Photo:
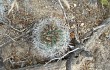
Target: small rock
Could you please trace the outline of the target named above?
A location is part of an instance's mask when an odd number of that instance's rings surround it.
[[[74,8],[75,7],[78,5],[74,4]]]
[[[81,25],[83,28],[84,24],[85,23],[81,23],[80,27]]]

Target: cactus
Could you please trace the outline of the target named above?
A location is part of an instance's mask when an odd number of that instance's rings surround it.
[[[45,18],[47,19],[40,20],[39,23],[35,23],[34,28],[32,29],[34,29],[32,34],[33,36],[33,42],[35,49],[36,47],[37,52],[41,52],[43,54],[40,54],[46,57],[52,58],[61,56],[67,49],[68,44],[69,44],[70,39],[69,35],[70,37],[69,32],[69,27],[64,24],[61,20],[62,19],[52,18]]]

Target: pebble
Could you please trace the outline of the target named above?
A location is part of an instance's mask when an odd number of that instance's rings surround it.
[[[81,23],[80,27],[81,25],[83,28],[84,24],[85,23]]]

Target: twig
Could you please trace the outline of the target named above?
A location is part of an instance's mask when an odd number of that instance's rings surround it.
[[[80,43],[78,31],[78,24],[75,24],[76,26],[74,30],[75,35],[75,39],[78,40],[76,41]]]
[[[71,51],[70,51],[61,57],[52,59],[45,64],[44,66],[45,66],[51,62],[55,60],[58,60],[59,61],[71,53],[76,51],[80,49],[81,48],[77,48],[75,49]]]
[[[67,0],[62,0],[67,7],[69,10],[70,8],[70,6]]]
[[[101,25],[94,28],[93,27],[93,31],[95,31],[99,29],[104,27],[106,25],[104,24]]]
[[[61,2],[61,0],[58,0],[58,1],[60,5],[65,18],[67,25],[69,25],[67,16],[64,8]],[[80,42],[79,37],[77,30],[77,27],[75,30],[75,36],[78,42]],[[67,6],[70,10],[70,6],[66,0],[64,0],[62,1],[66,4],[64,5],[68,5]]]
[[[11,8],[9,9],[8,14],[9,15],[11,11],[12,11],[15,6],[16,6],[16,7],[18,11],[19,7],[17,1],[18,0],[14,0],[12,4],[11,3]]]
[[[103,22],[101,23],[105,26],[98,26],[98,30],[94,31],[93,35],[92,35],[88,41],[87,41],[85,45],[86,49],[88,49],[86,48],[90,49],[94,46],[96,41],[100,36],[103,32],[104,34],[104,30],[105,32],[110,26],[110,18],[107,19]],[[99,27],[100,27],[100,28],[99,29]]]
[[[4,35],[8,36],[12,41],[16,42],[15,41],[10,35],[6,34]]]
[[[53,61],[58,60],[60,58],[56,58],[52,59],[50,61],[46,62],[47,63],[43,66],[45,66]]]
[[[67,16],[63,6],[61,2],[61,0],[58,0],[58,1],[60,5],[65,18],[66,22],[67,23],[68,23],[67,20]]]

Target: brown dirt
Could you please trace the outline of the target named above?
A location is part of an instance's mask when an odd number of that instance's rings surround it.
[[[4,26],[4,24],[0,24],[0,46],[2,46],[2,50],[1,56],[3,57],[7,70],[10,70],[10,67],[14,69],[14,68],[18,68],[18,70],[24,70],[28,69],[33,70],[65,70],[65,61],[63,61],[60,65],[59,63],[61,62],[49,64],[45,67],[42,65],[39,66],[39,62],[37,59],[37,58],[42,60],[42,57],[35,57],[34,54],[35,54],[33,50],[31,50],[33,47],[31,35],[32,35],[31,32],[26,34],[25,34],[28,30],[30,26],[38,20],[45,19],[43,18],[49,17],[53,18],[54,17],[62,19],[66,23],[65,18],[62,11],[61,6],[60,6],[58,1],[56,0],[33,0],[29,1],[27,0],[21,1],[23,0],[18,0],[19,10],[15,9],[17,8],[15,6],[13,10],[9,15],[7,15],[8,11],[4,14],[5,18],[2,18],[7,22]],[[110,13],[109,11],[110,9],[105,7],[103,9],[100,2],[90,3],[89,0],[67,0],[70,6],[70,9],[68,9],[66,5],[63,2],[64,9],[67,15],[67,20],[69,24],[70,29],[70,37],[73,38],[76,36],[76,33],[71,33],[73,31],[77,30],[78,35],[77,38],[79,37],[79,41],[83,44],[83,40],[88,37],[91,37],[91,33],[90,33],[92,29],[100,25],[106,18],[110,17]],[[93,46],[87,47],[92,54],[93,54],[93,59],[91,60],[87,60],[90,58],[86,58],[80,55],[77,61],[80,64],[73,64],[73,70],[109,70],[110,68],[110,28],[109,28],[96,40]],[[5,10],[9,10],[10,9],[10,5],[8,3],[5,3],[5,6],[9,5],[7,6],[9,7]],[[9,67],[10,63],[9,62],[10,60],[15,62],[16,63],[10,66]],[[19,38],[15,38],[17,37],[21,36],[19,35],[23,35]],[[33,68],[26,66],[32,66],[33,64]],[[19,61],[24,61],[24,63],[23,63]],[[4,44],[7,44],[3,46],[2,45]],[[38,65],[38,66],[34,66],[34,65]],[[12,27],[8,26],[11,25]],[[107,11],[104,10],[106,9]],[[8,19],[8,23],[7,21]],[[22,67],[21,65],[22,63]]]

